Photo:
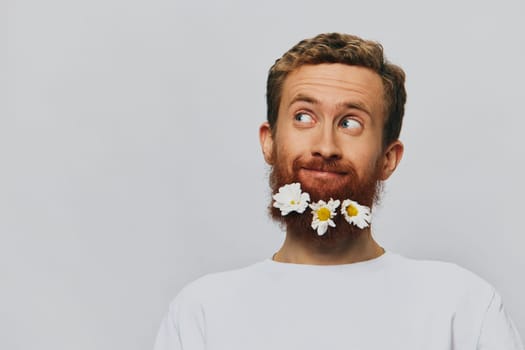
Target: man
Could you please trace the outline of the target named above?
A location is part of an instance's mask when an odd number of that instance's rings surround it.
[[[502,305],[500,296],[490,285],[470,272],[449,263],[413,260],[385,250],[372,238],[370,227],[373,203],[378,199],[381,185],[395,170],[403,154],[403,145],[398,139],[401,127],[406,97],[403,69],[385,61],[381,45],[354,36],[334,33],[320,35],[299,43],[277,60],[269,73],[267,87],[268,121],[260,127],[260,140],[265,159],[272,167],[270,182],[274,194],[270,208],[272,218],[286,227],[286,237],[283,245],[272,258],[242,269],[203,276],[183,289],[174,300],[158,334],[155,350],[317,349],[480,350],[524,350],[517,331]]]

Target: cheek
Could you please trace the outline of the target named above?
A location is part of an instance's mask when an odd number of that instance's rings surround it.
[[[274,143],[273,156],[274,163],[277,164],[282,168],[287,168],[291,166],[290,164],[293,160],[293,156],[287,148],[281,143]]]
[[[377,177],[378,175],[378,171],[380,171],[382,167],[383,161],[383,154],[380,152],[375,152],[370,158],[368,163],[367,176],[372,177],[370,176]]]
[[[278,156],[282,160],[292,160],[299,157],[304,156],[308,150],[308,144],[305,135],[298,135],[298,133],[288,132],[284,132],[284,130],[280,134],[278,131],[275,137],[274,148],[274,154]]]
[[[378,164],[382,158],[382,154],[378,149],[367,146],[358,147],[356,144],[352,146],[348,146],[348,151],[344,157],[350,161],[353,164],[360,179],[368,178],[376,173]]]

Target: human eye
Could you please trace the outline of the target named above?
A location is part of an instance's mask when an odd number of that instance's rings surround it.
[[[310,115],[304,112],[300,112],[296,114],[295,113],[294,120],[301,123],[312,123],[313,121],[313,117]]]
[[[342,128],[346,129],[355,130],[362,128],[362,127],[361,123],[357,120],[352,118],[347,117],[342,120],[340,124]]]

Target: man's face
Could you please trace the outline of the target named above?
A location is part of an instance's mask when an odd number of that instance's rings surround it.
[[[382,141],[385,113],[383,84],[380,76],[372,70],[362,67],[339,64],[304,65],[290,73],[284,82],[275,132],[273,136],[267,124],[263,124],[260,131],[261,141],[266,161],[273,167],[271,177],[272,189],[275,193],[280,186],[292,182],[300,182],[303,191],[309,192],[313,202],[322,199],[326,201],[331,198],[343,200],[349,198],[371,207],[375,197],[378,182],[387,178],[396,167],[402,152],[402,145],[398,140],[383,150]]]

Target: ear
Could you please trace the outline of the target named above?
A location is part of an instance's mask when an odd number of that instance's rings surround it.
[[[273,165],[272,151],[273,149],[273,141],[272,132],[270,126],[268,122],[264,122],[259,129],[259,137],[262,150],[265,160],[269,165]]]
[[[404,150],[404,146],[402,142],[398,140],[396,140],[389,145],[386,150],[384,154],[383,164],[381,176],[381,180],[385,180],[389,178],[395,170],[401,159],[403,155]]]

